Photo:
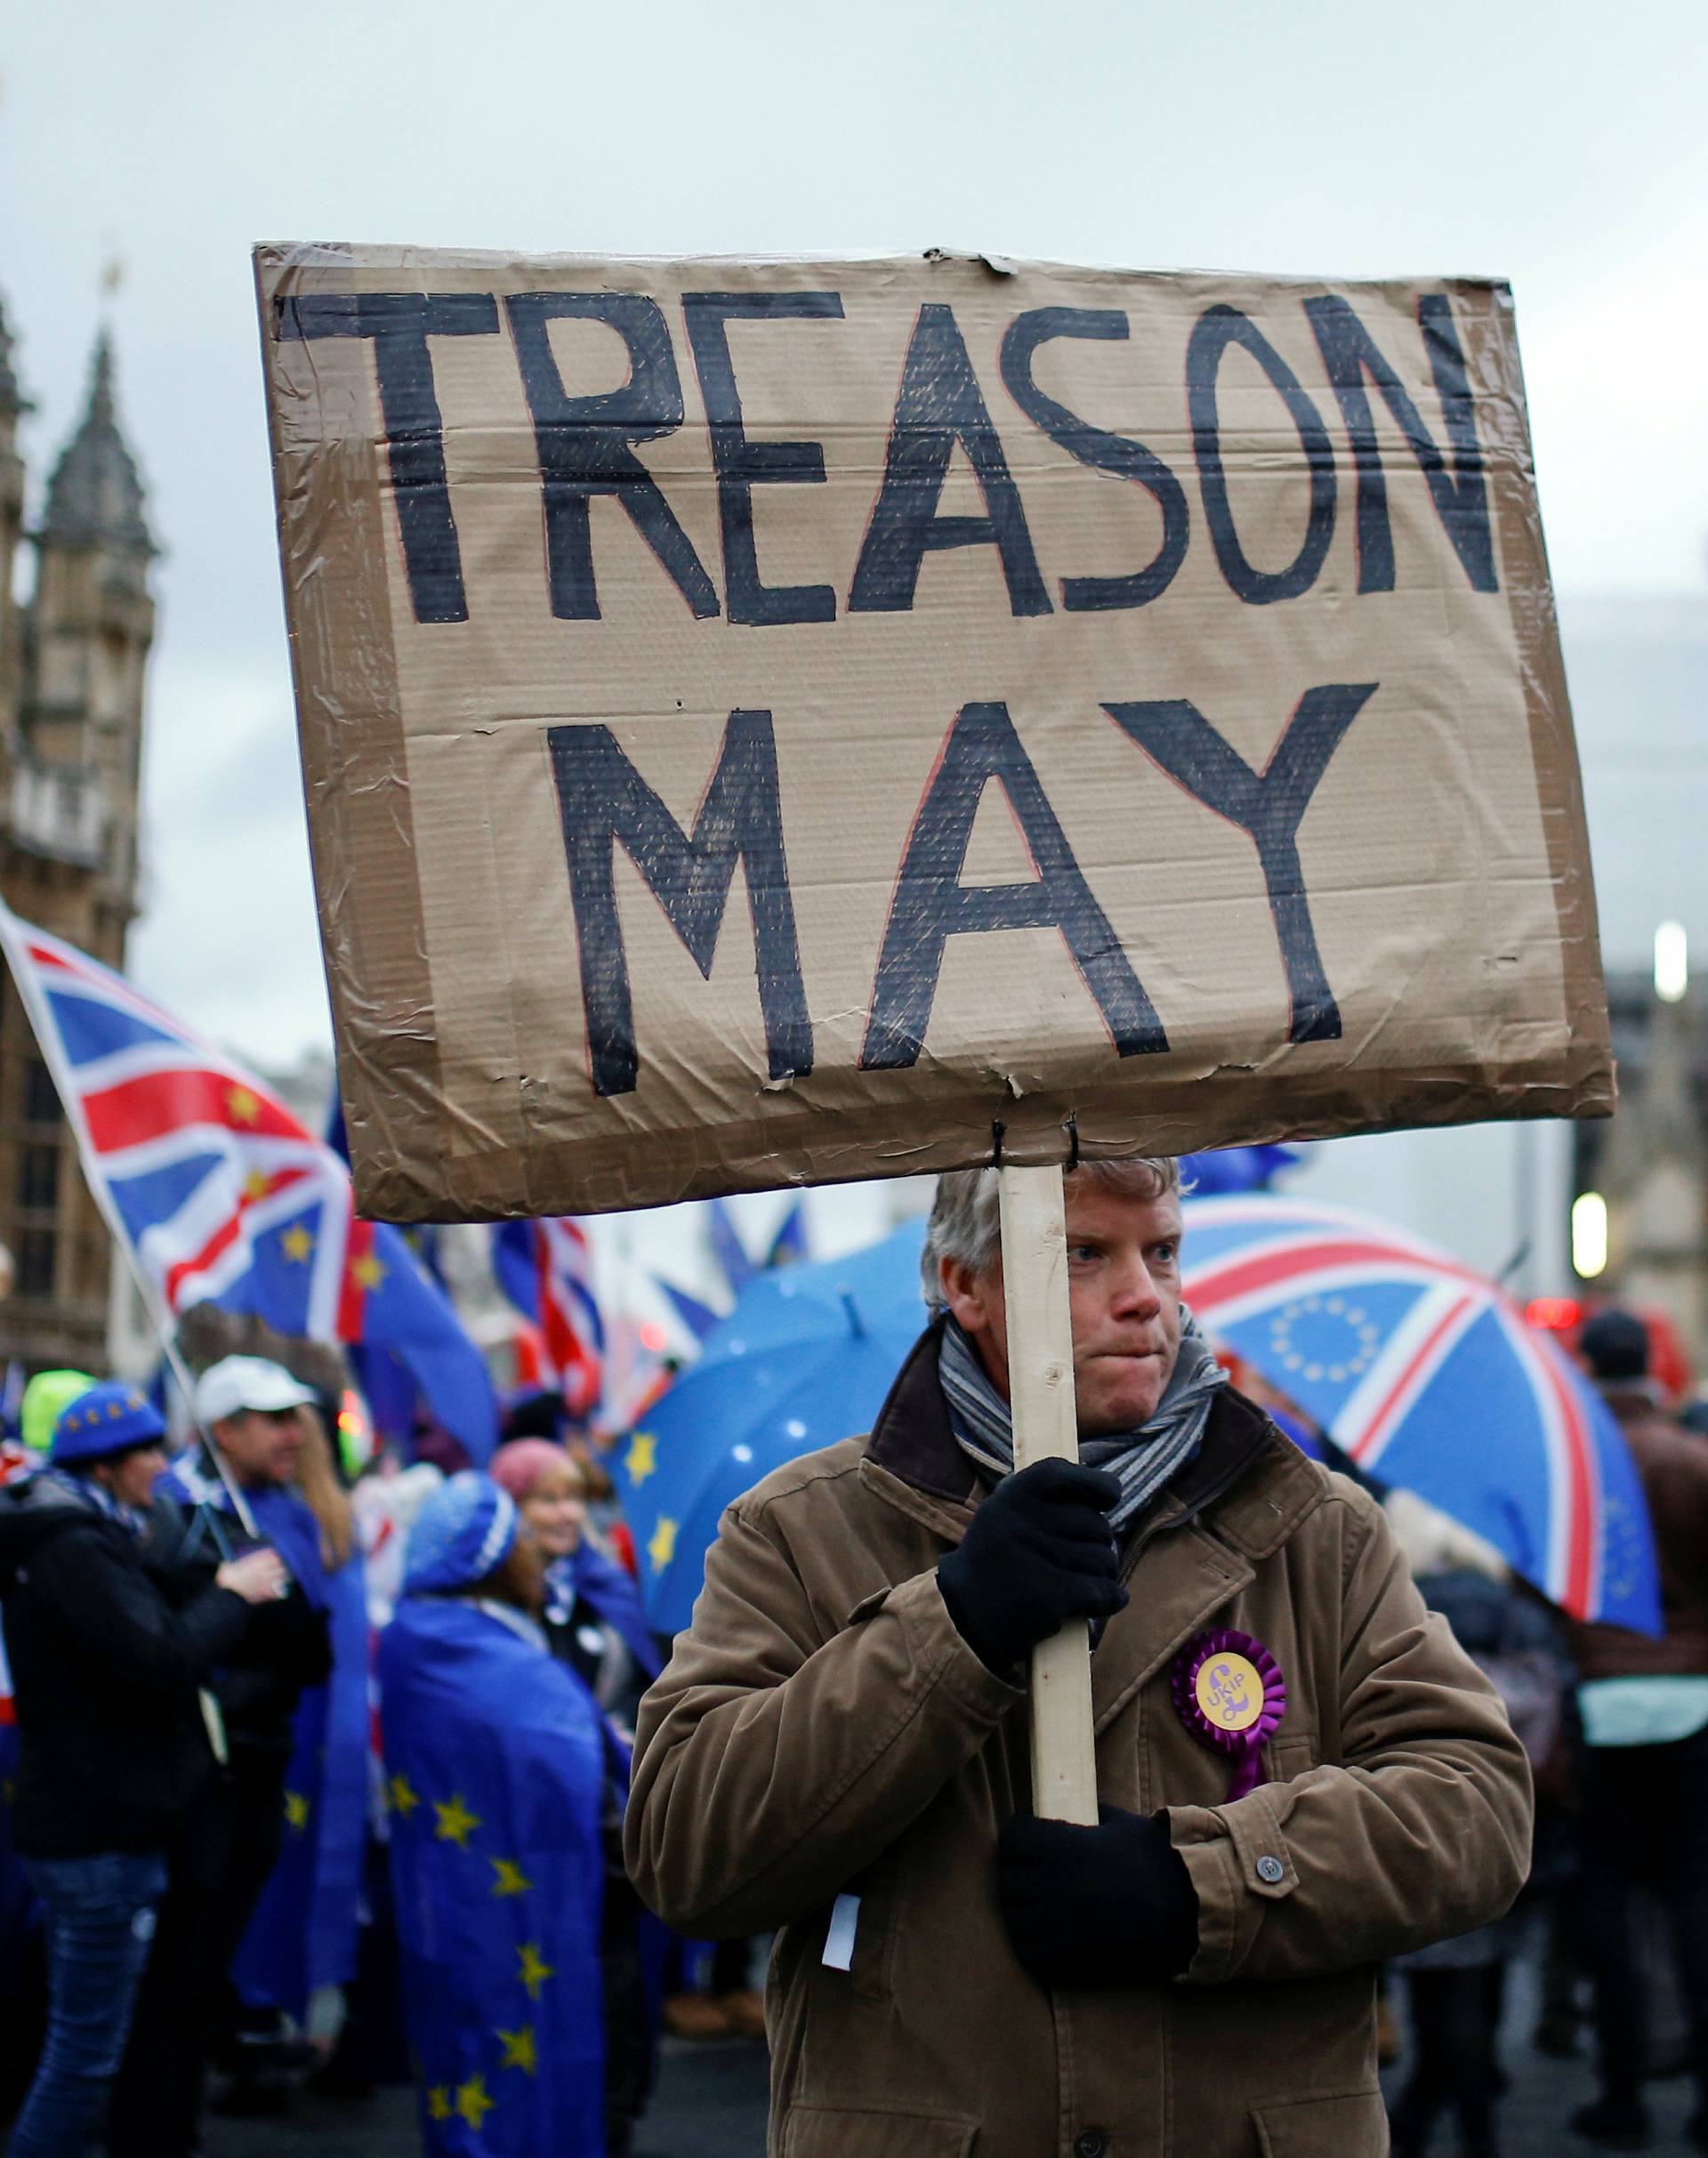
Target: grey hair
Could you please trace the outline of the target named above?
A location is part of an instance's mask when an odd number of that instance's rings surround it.
[[[921,1256],[922,1285],[927,1307],[935,1313],[947,1308],[939,1264],[945,1259],[960,1262],[976,1276],[989,1271],[1000,1250],[999,1172],[989,1166],[940,1174]],[[1109,1192],[1147,1202],[1182,1194],[1180,1164],[1175,1157],[1140,1157],[1082,1163],[1070,1174],[1086,1179]]]

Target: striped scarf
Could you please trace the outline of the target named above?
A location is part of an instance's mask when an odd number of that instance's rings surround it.
[[[1121,1485],[1121,1497],[1108,1517],[1117,1534],[1123,1533],[1161,1488],[1198,1450],[1214,1396],[1228,1380],[1189,1313],[1183,1307],[1181,1340],[1174,1367],[1155,1414],[1138,1429],[1081,1439],[1079,1461],[1113,1474]],[[1011,1412],[989,1379],[973,1343],[951,1316],[946,1324],[939,1372],[954,1437],[987,1484],[1014,1471]]]
[[[75,1502],[86,1506],[126,1529],[140,1540],[146,1536],[151,1525],[148,1511],[125,1505],[93,1479],[66,1469],[51,1468],[40,1473],[38,1482],[44,1488],[51,1488]]]

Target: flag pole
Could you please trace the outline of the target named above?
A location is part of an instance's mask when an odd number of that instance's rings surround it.
[[[78,1096],[60,1053],[58,1033],[39,997],[32,967],[21,952],[21,922],[0,899],[0,940],[41,1054],[53,1081],[75,1139],[86,1185],[117,1249],[123,1254],[166,1363],[182,1391],[195,1429],[217,1472],[245,1533],[259,1542],[260,1534],[253,1511],[213,1437],[195,1418],[192,1381],[175,1339],[175,1321],[160,1301],[99,1167]]]
[[[194,1383],[177,1343],[173,1326],[163,1327],[151,1308],[163,1357],[182,1394],[191,1426],[220,1478],[241,1526],[250,1538],[262,1542],[260,1530],[242,1487],[232,1473],[213,1433],[197,1420],[194,1407]],[[145,1303],[149,1301],[138,1264],[132,1257],[132,1272]]]

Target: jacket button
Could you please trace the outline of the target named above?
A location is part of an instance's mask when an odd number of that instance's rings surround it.
[[[1104,2131],[1093,2129],[1083,2131],[1076,2137],[1073,2147],[1076,2158],[1105,2158],[1108,2146],[1108,2138]]]
[[[1267,1884],[1275,1885],[1282,1881],[1285,1877],[1285,1868],[1283,1863],[1274,1856],[1266,1854],[1258,1858],[1255,1869],[1260,1879]]]

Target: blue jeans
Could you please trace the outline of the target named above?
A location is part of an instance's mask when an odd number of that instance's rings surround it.
[[[99,2132],[113,2078],[122,2057],[138,1988],[152,1942],[157,1908],[166,1888],[166,1866],[161,1854],[107,1853],[76,1858],[24,1860],[25,1868],[47,1912],[50,1993],[49,2022],[41,2059],[8,2146],[9,2158],[82,2158]]]

